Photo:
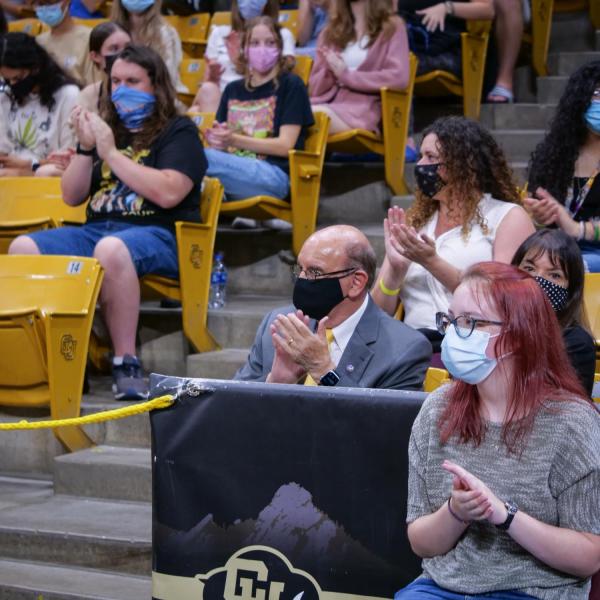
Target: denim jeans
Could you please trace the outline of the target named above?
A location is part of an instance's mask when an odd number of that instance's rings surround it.
[[[480,594],[468,594],[453,592],[439,587],[433,580],[424,578],[419,578],[395,594],[394,600],[501,600],[535,600],[535,598],[527,594],[521,592],[508,590],[491,592]]]
[[[178,279],[178,260],[175,234],[163,227],[150,225],[133,225],[124,221],[110,220],[102,220],[87,223],[79,227],[68,226],[26,234],[36,243],[42,255],[70,255],[91,257],[98,242],[103,238],[109,236],[119,238],[127,247],[139,277],[151,273]]]
[[[205,154],[208,161],[208,169],[206,174],[211,177],[217,177],[223,185],[227,197],[225,201],[242,199],[258,195],[267,195],[284,200],[289,195],[289,176],[280,168],[264,160],[239,156],[211,148],[205,150]]]
[[[600,273],[600,245],[594,243],[583,241],[578,242],[586,268],[586,272],[596,273]]]

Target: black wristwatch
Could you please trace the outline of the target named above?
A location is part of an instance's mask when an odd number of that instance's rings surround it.
[[[515,515],[518,511],[518,507],[514,502],[510,501],[506,501],[504,504],[507,510],[507,516],[506,520],[502,523],[496,525],[497,528],[504,531],[508,530],[513,520]]]
[[[82,146],[78,143],[77,142],[76,150],[76,154],[82,155],[85,156],[93,156],[95,151],[95,147],[91,149],[87,150],[81,147]]]
[[[335,386],[340,381],[340,377],[335,370],[330,370],[324,375],[320,378],[319,385],[328,386]]]

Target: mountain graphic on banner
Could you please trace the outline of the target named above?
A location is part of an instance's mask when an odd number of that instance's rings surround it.
[[[213,515],[209,514],[189,531],[169,535],[170,543],[184,544],[192,555],[196,549],[202,555],[202,549],[210,549],[218,554],[231,552],[247,546],[260,545],[273,547],[280,551],[294,564],[309,570],[319,564],[319,557],[327,555],[329,568],[347,570],[354,565],[360,565],[361,569],[372,569],[381,573],[393,573],[396,567],[377,556],[347,534],[343,526],[335,522],[314,505],[312,495],[297,483],[288,483],[280,487],[275,493],[271,501],[259,514],[256,519],[238,520],[231,525],[222,527],[214,522]]]

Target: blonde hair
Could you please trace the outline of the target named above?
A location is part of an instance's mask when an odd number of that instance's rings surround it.
[[[165,55],[167,48],[165,48],[161,31],[162,27],[168,25],[161,15],[162,0],[155,0],[154,4],[143,13],[141,15],[142,19],[141,26],[134,34],[132,30],[132,25],[129,12],[123,6],[120,0],[114,0],[111,8],[110,20],[116,23],[131,35],[134,44],[154,48],[160,55]]]
[[[333,0],[330,9],[330,19],[323,32],[323,40],[326,45],[336,47],[342,50],[350,43],[356,41],[356,34],[353,14],[350,5],[352,0]],[[369,38],[368,47],[375,43],[380,34],[384,34],[384,39],[390,39],[401,20],[395,14],[390,0],[366,0],[366,17],[367,29],[366,34]]]

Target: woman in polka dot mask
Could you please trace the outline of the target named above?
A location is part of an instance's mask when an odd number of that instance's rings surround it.
[[[590,333],[583,303],[584,265],[579,248],[575,240],[559,229],[540,229],[525,240],[517,250],[511,263],[530,273],[544,290],[557,316],[563,332],[563,337],[568,355],[585,389],[591,394],[594,380],[596,350],[594,340]]]

